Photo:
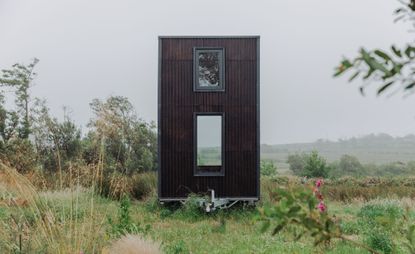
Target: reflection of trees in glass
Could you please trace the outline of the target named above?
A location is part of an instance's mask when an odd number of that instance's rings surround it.
[[[218,86],[219,84],[219,53],[217,52],[203,52],[199,53],[199,85],[202,86]]]
[[[221,166],[222,164],[222,160],[221,147],[201,147],[203,148],[198,148],[197,155],[197,166]]]

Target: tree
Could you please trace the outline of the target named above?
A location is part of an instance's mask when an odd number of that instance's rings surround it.
[[[343,155],[341,158],[338,166],[340,171],[340,174],[345,175],[352,175],[350,176],[362,175],[363,173],[363,167],[357,157],[349,155]]]
[[[156,166],[156,136],[154,123],[149,124],[137,117],[132,105],[126,97],[116,96],[110,96],[105,102],[95,98],[90,105],[94,115],[89,124],[91,130],[85,143],[88,147],[85,152],[85,157],[88,162],[93,163],[94,158],[100,158],[100,163],[105,163],[107,170],[114,170],[128,174],[137,171],[153,170]]]
[[[273,161],[269,160],[261,160],[260,167],[260,169],[261,175],[266,176],[273,176],[277,174],[277,168]]]
[[[52,172],[57,169],[62,176],[62,171],[68,167],[67,162],[77,160],[81,155],[81,132],[66,114],[62,123],[55,118],[51,116],[45,100],[36,99],[33,107],[31,113],[32,131],[34,144],[38,155],[38,160],[45,170],[46,169]]]
[[[389,51],[378,49],[368,50],[364,48],[360,49],[358,56],[352,59],[344,58],[336,69],[334,76],[336,77],[349,71],[354,70],[353,74],[349,78],[350,82],[360,76],[363,81],[369,81],[360,87],[361,94],[364,94],[365,87],[373,81],[379,84],[376,94],[380,95],[393,87],[398,87],[394,90],[397,91],[402,90],[409,93],[414,91],[415,85],[415,45],[409,44],[402,48],[392,45]],[[396,21],[400,20],[413,22],[415,28],[415,0],[411,0],[402,5],[404,6],[395,10],[395,15],[397,15]]]
[[[308,155],[303,153],[299,154],[300,153],[294,153],[296,154],[292,154],[287,157],[287,162],[289,165],[289,169],[296,175],[302,175],[304,170],[305,165],[308,158]]]
[[[327,164],[325,159],[320,156],[319,155],[317,151],[312,151],[311,153],[306,160],[306,161],[303,172],[301,174],[302,176],[313,177],[326,177],[328,176],[329,168]]]
[[[32,62],[28,65],[20,64],[14,64],[11,69],[6,69],[1,71],[0,78],[0,85],[4,87],[9,87],[15,89],[15,101],[17,108],[17,114],[20,120],[19,135],[22,138],[27,139],[30,133],[30,116],[29,114],[30,110],[29,106],[30,100],[30,94],[29,90],[32,84],[33,79],[37,76],[34,70],[35,67],[39,61],[38,59],[34,58]]]

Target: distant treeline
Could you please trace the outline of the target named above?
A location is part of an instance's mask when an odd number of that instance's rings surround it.
[[[346,154],[354,156],[363,164],[375,164],[379,165],[397,162],[407,163],[411,161],[415,160],[415,135],[409,135],[402,137],[393,137],[387,134],[372,134],[361,137],[346,139],[340,139],[337,141],[319,140],[312,143],[305,143],[278,145],[267,145],[265,144],[261,146],[261,158],[275,161],[284,164],[288,155],[298,153],[316,151],[330,162],[338,161],[342,156]]]
[[[411,161],[406,163],[400,162],[392,162],[379,165],[371,163],[369,164],[362,164],[356,156],[350,155],[345,155],[341,156],[340,160],[328,163],[326,160],[315,151],[311,153],[298,153],[292,154],[287,157],[287,163],[289,164],[289,168],[294,175],[314,177],[324,177],[337,178],[347,176],[359,177],[368,176],[413,176],[415,173],[415,161]]]

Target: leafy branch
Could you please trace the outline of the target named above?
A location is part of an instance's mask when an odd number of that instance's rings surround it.
[[[343,234],[341,227],[337,222],[334,216],[330,216],[327,212],[319,189],[322,184],[317,181],[316,187],[305,187],[302,189],[291,190],[279,189],[274,192],[278,201],[277,205],[272,205],[264,206],[260,211],[261,219],[263,223],[261,230],[263,232],[267,231],[273,222],[277,224],[272,231],[272,235],[275,235],[286,228],[290,225],[296,225],[304,230],[298,234],[294,232],[294,240],[297,241],[305,235],[313,237],[315,246],[326,244],[335,239],[339,239],[348,242],[357,247],[365,249],[373,254],[380,254],[379,252],[362,243],[349,238]]]
[[[349,83],[359,77],[366,83],[360,87],[360,92],[364,95],[365,88],[372,82],[378,83],[377,94],[379,95],[393,87],[397,87],[396,91],[402,91],[412,93],[415,89],[415,80],[414,76],[415,72],[415,45],[409,44],[402,48],[392,45],[388,51],[379,49],[369,50],[361,48],[356,58],[344,58],[335,70],[334,76],[337,77],[347,72],[351,73],[349,79]],[[415,28],[415,0],[411,0],[407,2],[400,1],[404,6],[394,11],[397,16],[396,21],[412,21]]]

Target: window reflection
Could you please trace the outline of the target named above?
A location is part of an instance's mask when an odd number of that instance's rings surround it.
[[[198,115],[197,118],[197,166],[222,166],[222,116],[218,115]]]
[[[208,52],[210,51],[204,51],[206,52],[200,52],[198,58],[199,56],[199,67],[198,65],[199,73],[199,86],[204,87],[215,87],[219,86],[219,81],[220,77],[219,70],[219,52],[217,51]]]

